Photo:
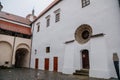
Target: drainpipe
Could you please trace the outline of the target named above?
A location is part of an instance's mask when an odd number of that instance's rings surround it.
[[[30,26],[32,26],[31,29],[33,26],[32,33],[31,43],[30,56],[29,67],[30,69],[31,61],[32,49],[33,39],[34,27],[34,23]]]
[[[12,51],[11,62],[12,67],[13,67],[12,62],[13,64],[13,60],[14,56],[13,58],[14,52],[15,44],[16,40],[16,36],[14,36],[13,46]]]

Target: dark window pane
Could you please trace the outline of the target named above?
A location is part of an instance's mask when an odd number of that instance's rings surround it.
[[[46,53],[50,53],[50,47],[46,47]]]
[[[88,6],[90,4],[90,0],[82,0],[82,8]]]

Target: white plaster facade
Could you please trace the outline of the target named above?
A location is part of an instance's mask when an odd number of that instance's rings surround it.
[[[62,72],[68,74],[72,74],[75,70],[79,70],[82,69],[82,60],[81,51],[85,49],[89,50],[89,62],[90,66],[89,71],[90,71],[89,76],[91,77],[104,78],[117,77],[114,68],[112,59],[113,53],[117,53],[120,58],[120,36],[119,38],[120,30],[120,10],[118,2],[118,0],[90,0],[90,5],[87,6],[83,8],[82,9],[81,0],[63,0],[60,2],[43,15],[32,24],[33,32],[32,52],[31,57],[31,68],[35,68],[35,59],[38,58],[39,60],[39,69],[45,70],[44,69],[44,61],[45,57],[50,59],[49,68],[50,71],[53,71],[53,57],[58,57],[58,72]],[[92,35],[98,34],[100,33],[104,33],[105,35],[103,36],[92,38],[86,43],[84,44],[80,44],[76,41],[66,44],[65,43],[66,41],[75,40],[75,32],[78,27],[82,25],[83,24],[88,24],[92,29]],[[55,22],[55,15],[54,11],[58,9],[60,9],[60,21],[56,23]],[[49,14],[50,16],[50,26],[46,28],[46,18]],[[37,32],[37,25],[36,25],[39,21],[40,23],[40,30],[41,31]],[[50,53],[46,53],[46,47],[50,45]],[[35,50],[37,50],[37,51],[35,55]]]

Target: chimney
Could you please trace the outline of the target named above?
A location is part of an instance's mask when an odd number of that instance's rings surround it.
[[[2,10],[3,6],[0,1],[0,12]]]

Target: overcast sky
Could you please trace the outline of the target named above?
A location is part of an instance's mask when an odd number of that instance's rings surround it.
[[[53,0],[0,0],[1,4],[2,2],[3,7],[2,11],[8,12],[14,14],[21,16],[26,17],[26,15],[32,13],[33,8],[35,11],[35,15],[38,16],[42,10],[48,6],[52,1],[55,1]]]

